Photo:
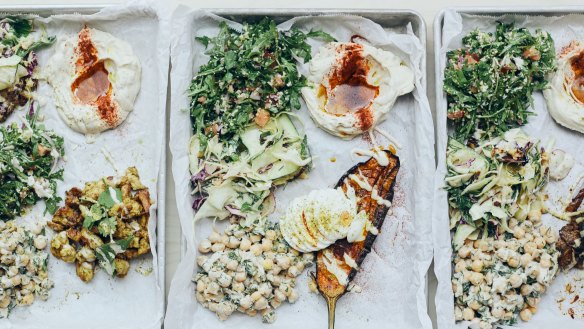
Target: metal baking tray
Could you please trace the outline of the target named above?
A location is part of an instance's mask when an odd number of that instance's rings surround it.
[[[434,41],[434,59],[435,69],[434,73],[435,83],[435,105],[436,157],[438,165],[445,162],[447,137],[439,134],[437,127],[447,127],[447,102],[443,88],[443,69],[440,63],[441,57],[443,25],[446,12],[452,10],[462,14],[485,16],[518,15],[560,16],[578,13],[584,13],[584,6],[557,6],[537,7],[527,8],[523,6],[486,7],[466,7],[450,7],[442,9],[435,18],[433,23]]]
[[[258,21],[265,17],[269,17],[275,20],[277,24],[299,16],[340,15],[351,15],[358,16],[369,19],[385,28],[390,28],[403,27],[404,31],[408,23],[411,24],[413,32],[418,38],[422,44],[423,48],[426,49],[426,24],[421,14],[414,10],[404,9],[276,9],[272,8],[264,9],[238,9],[213,8],[204,10],[216,15],[236,22],[251,21]],[[422,83],[425,89],[427,89],[427,69],[426,71],[427,60],[426,53],[424,53],[422,63]],[[186,252],[187,244],[181,228],[181,238],[180,242],[181,254],[181,258]],[[425,288],[428,305],[429,305],[428,282],[428,275],[426,272],[425,281]]]
[[[166,148],[167,142],[166,131],[167,129],[164,124],[163,141],[165,147],[161,154],[157,186],[157,192],[158,200],[156,200],[157,239],[156,244],[158,268],[158,283],[163,297],[159,307],[163,315],[165,311],[166,296],[165,289],[165,209],[166,187]],[[113,4],[104,4],[100,5],[6,5],[0,6],[0,13],[5,14],[32,14],[44,17],[59,14],[76,14],[89,15],[97,13],[104,8],[113,6]],[[166,114],[166,106],[164,110]]]

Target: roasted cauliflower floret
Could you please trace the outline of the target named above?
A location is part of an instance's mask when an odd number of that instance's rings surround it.
[[[87,282],[91,281],[93,279],[94,275],[94,263],[84,262],[77,262],[76,265],[76,272],[78,276],[82,281]]]
[[[128,168],[124,176],[121,180],[119,184],[120,185],[124,185],[128,182],[130,184],[133,190],[142,190],[147,188],[148,187],[144,186],[140,180],[137,168],[135,167],[131,167],[129,168]]]
[[[114,261],[115,270],[116,276],[122,278],[126,276],[129,270],[130,265],[128,261],[123,259],[119,259],[117,257]]]
[[[107,186],[104,181],[105,180],[98,180],[98,181],[86,183],[82,193],[83,193],[83,196],[89,199],[97,200],[98,199],[100,194],[106,190]]]
[[[69,243],[69,239],[65,231],[61,231],[51,240],[51,253],[56,257],[68,263],[74,262],[76,257],[76,251],[74,247]]]
[[[72,208],[68,206],[60,208],[56,211],[52,220],[47,223],[50,228],[56,231],[61,231],[67,228],[73,227],[77,225],[83,221],[83,218],[80,211],[77,209]]]
[[[87,229],[83,228],[81,231],[81,240],[84,244],[89,246],[90,248],[95,250],[96,249],[104,244],[104,242],[98,236]]]
[[[89,262],[95,262],[96,258],[95,251],[90,248],[86,246],[82,246],[79,250],[76,255],[76,259],[78,263]]]

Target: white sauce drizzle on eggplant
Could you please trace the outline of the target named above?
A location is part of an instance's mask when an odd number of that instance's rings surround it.
[[[338,282],[343,286],[346,286],[348,283],[348,275],[340,266],[338,260],[334,256],[331,251],[327,249],[323,252],[324,259],[323,257],[323,262],[328,271],[336,277]]]

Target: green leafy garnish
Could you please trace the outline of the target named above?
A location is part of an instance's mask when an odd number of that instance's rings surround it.
[[[462,39],[463,48],[448,52],[444,81],[444,90],[447,96],[448,108],[448,117],[454,129],[454,137],[462,142],[472,136],[479,139],[495,137],[510,129],[526,124],[533,112],[528,109],[533,101],[532,93],[547,86],[546,75],[555,69],[555,52],[553,40],[547,32],[537,31],[533,34],[525,28],[514,28],[513,24],[498,23],[495,34],[475,30]]]
[[[117,223],[115,218],[111,217],[107,217],[100,221],[98,225],[98,229],[99,233],[103,236],[112,236],[116,230]]]
[[[111,209],[115,204],[121,203],[122,197],[122,192],[119,188],[115,188],[107,186],[109,187],[103,192],[99,195],[98,200],[97,200],[99,204],[107,208],[107,209]]]
[[[116,273],[115,266],[115,259],[116,255],[122,253],[127,250],[134,237],[130,236],[124,239],[104,244],[96,249],[96,257],[101,268],[105,270],[109,275],[113,277]]]

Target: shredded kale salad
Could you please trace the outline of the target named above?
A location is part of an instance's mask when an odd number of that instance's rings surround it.
[[[256,23],[244,23],[241,31],[232,30],[226,23],[221,23],[218,35],[214,37],[202,36],[195,39],[206,47],[209,61],[201,67],[193,79],[188,92],[193,133],[189,148],[194,200],[193,208],[198,211],[195,218],[211,217],[222,219],[233,216],[244,219],[243,225],[260,227],[273,205],[272,188],[295,178],[308,168],[311,160],[304,134],[296,129],[289,116],[292,111],[300,108],[300,89],[306,85],[306,78],[299,73],[296,65],[298,58],[306,62],[311,59],[311,48],[307,41],[310,37],[330,41],[335,39],[321,31],[303,32],[294,28],[288,31],[279,31],[274,21],[267,17]]]
[[[63,180],[63,170],[58,168],[59,159],[64,155],[63,138],[57,135],[52,131],[46,130],[43,124],[38,121],[38,115],[31,111],[19,126],[16,122],[5,126],[0,126],[0,220],[4,221],[11,220],[18,216],[23,215],[28,208],[36,204],[40,199],[44,199],[46,204],[46,212],[53,214],[56,210],[61,198],[56,195],[57,180]]]
[[[533,34],[526,28],[515,28],[513,24],[498,23],[495,33],[489,33],[476,30],[465,36],[462,40],[463,47],[447,53],[447,66],[444,73],[444,90],[447,96],[448,108],[448,118],[454,129],[453,137],[462,142],[472,137],[478,140],[496,137],[508,130],[526,124],[529,116],[534,113],[528,109],[533,102],[532,93],[547,86],[546,75],[555,69],[555,51],[553,41],[549,33],[538,30]]]
[[[34,74],[38,64],[36,50],[54,43],[55,37],[49,37],[43,32],[38,36],[32,34],[33,30],[33,24],[32,20],[20,17],[11,16],[0,19],[0,122],[4,122],[13,111],[18,107],[26,105],[32,98],[32,93],[37,87],[38,81]]]

